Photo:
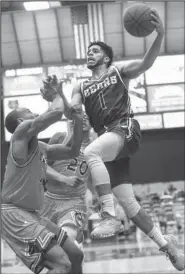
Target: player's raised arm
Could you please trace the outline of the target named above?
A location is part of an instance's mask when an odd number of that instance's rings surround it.
[[[23,164],[27,161],[29,152],[28,143],[33,137],[37,138],[38,133],[46,129],[47,127],[61,119],[62,113],[63,115],[64,107],[61,97],[56,93],[52,100],[53,100],[51,105],[49,109],[44,113],[40,115],[36,115],[29,110],[25,108],[19,108],[14,110],[8,114],[5,120],[5,125],[8,131],[13,134],[11,141],[12,147],[12,152],[15,159],[19,164]]]
[[[65,106],[64,111],[65,116],[69,119],[72,119],[72,113],[76,108],[77,110],[81,109],[82,105],[82,98],[81,89],[81,85],[79,82],[73,89],[72,94],[72,98],[71,103],[69,103],[63,93],[62,86],[61,84],[61,87],[59,81],[56,76],[57,75],[51,75],[53,76],[49,76],[43,81],[44,85],[43,89],[42,89],[47,96],[47,98],[45,97],[43,98],[49,101],[52,98],[53,90],[57,90],[55,91],[58,92],[63,100]]]
[[[81,110],[82,106],[82,99],[81,88],[81,84],[79,83],[73,88],[71,102],[68,108],[65,108],[64,112],[65,116],[69,119],[72,119],[72,112],[76,110]]]
[[[47,154],[48,160],[55,160],[70,159],[75,157],[79,155],[82,139],[82,112],[78,113],[77,112],[73,112],[74,125],[74,129],[71,146],[60,144],[47,145]]]
[[[31,137],[36,135],[47,128],[52,124],[60,120],[63,114],[64,110],[64,105],[62,100],[60,96],[57,94],[51,105],[48,110],[44,113],[35,118],[32,123],[30,128],[27,132],[27,133],[28,138],[32,138]]]
[[[73,89],[72,93],[71,106],[74,107],[78,106],[81,107],[83,102],[82,98],[81,87],[81,83],[78,83]]]
[[[119,68],[123,77],[126,77],[130,79],[138,77],[141,74],[150,68],[153,64],[159,54],[161,45],[163,39],[164,33],[164,28],[161,20],[157,12],[158,11],[153,10],[152,11],[151,15],[153,19],[151,22],[151,23],[155,25],[157,33],[157,36],[153,43],[146,53],[142,60],[136,60],[129,63]]]

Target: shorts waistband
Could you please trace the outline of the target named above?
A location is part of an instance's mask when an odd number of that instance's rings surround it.
[[[52,193],[48,191],[46,191],[45,193],[45,197],[46,196],[53,199],[62,200],[68,200],[66,201],[73,199],[79,199],[82,197],[76,196],[77,197],[73,196],[68,198],[65,196],[61,194],[58,194]]]
[[[1,209],[19,209],[29,212],[36,212],[36,210],[31,210],[16,206],[12,204],[1,204]]]
[[[125,128],[129,128],[130,123],[132,123],[134,119],[133,120],[133,116],[122,116],[124,117],[120,117],[116,119],[111,122],[108,122],[110,123],[103,125],[105,126],[101,126],[97,132],[98,136],[108,131],[111,131],[117,124],[121,122],[121,123],[125,123],[124,122],[128,124],[129,125],[125,125]]]

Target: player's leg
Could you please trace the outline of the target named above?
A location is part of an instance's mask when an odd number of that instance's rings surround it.
[[[47,272],[47,274],[62,274],[71,273],[71,264],[67,255],[63,249],[58,245],[56,240],[53,240],[48,247],[48,248],[43,257],[42,264],[43,267],[49,269]]]
[[[86,214],[87,214],[85,209],[84,211],[85,206],[83,206],[83,209],[76,207],[76,209],[71,209],[62,216],[60,218],[58,221],[58,226],[62,227],[62,229],[66,231],[68,235],[72,240],[77,241],[78,244],[83,244],[84,237],[83,236],[83,229],[85,225],[85,221],[87,220]]]
[[[91,173],[93,182],[99,197],[100,201],[102,205],[102,214],[103,220],[99,224],[99,228],[102,228],[96,233],[91,232],[91,236],[95,238],[103,238],[107,237],[112,236],[118,232],[120,228],[120,221],[116,217],[112,192],[110,184],[110,179],[109,174],[104,163],[105,162],[110,161],[116,158],[122,148],[124,144],[124,131],[121,135],[115,132],[106,132],[95,140],[85,149],[84,154],[87,163]],[[107,219],[107,224],[105,223],[105,219]]]
[[[57,239],[57,243],[61,246],[68,256],[71,263],[71,273],[74,274],[80,274],[82,273],[82,269],[83,253],[80,249],[61,227],[59,227],[59,226],[48,219],[42,217],[41,222],[47,229],[56,235]],[[67,237],[64,236],[63,234],[67,235]]]
[[[91,236],[95,238],[101,238],[111,236],[117,233],[120,229],[121,222],[115,217],[115,213],[114,204],[112,193],[110,186],[110,179],[109,174],[106,168],[106,163],[104,164],[103,162],[107,162],[114,161],[116,158],[121,157],[134,152],[138,148],[138,144],[141,137],[139,123],[135,120],[129,120],[129,124],[125,119],[119,119],[112,127],[110,132],[105,133],[98,138],[86,148],[85,153],[86,160],[90,168],[93,180],[95,183],[96,189],[101,201],[102,205],[102,211],[107,213],[100,224],[92,231]],[[131,138],[129,137],[134,136],[136,140],[136,144],[131,148],[131,150],[127,148],[127,138]],[[107,217],[107,221],[105,221],[105,217]]]
[[[62,249],[57,243],[57,237],[55,233],[53,233],[47,229],[40,222],[39,216],[35,213],[28,212],[10,205],[2,205],[1,219],[2,221],[2,235],[5,240],[10,246],[26,266],[35,273],[38,273],[47,265],[42,263],[44,263],[46,254],[51,254],[50,248],[54,250],[56,256],[51,256],[47,255],[48,267],[50,269],[50,273],[70,273],[70,262],[66,254]],[[62,245],[65,241],[67,237],[65,232],[59,234],[60,244]],[[57,244],[59,246],[54,248]]]
[[[57,225],[67,232],[68,235],[75,243],[80,249],[83,253],[83,243],[84,239],[83,230],[85,226],[85,224],[87,220],[87,209],[85,205],[77,205],[76,203],[75,208],[76,209],[71,208],[63,214],[62,212],[59,212],[60,217],[58,219]]]
[[[113,188],[113,192],[117,199],[124,209],[129,218],[146,234],[159,246],[160,250],[168,254],[171,261],[176,268],[176,269],[181,270],[184,268],[184,258],[183,254],[179,252],[176,245],[174,244],[174,240],[168,237],[163,236],[159,228],[155,226],[151,218],[144,210],[140,205],[136,199],[134,194],[132,185],[129,178],[129,158],[124,158],[126,159],[121,159],[109,164],[108,168]]]

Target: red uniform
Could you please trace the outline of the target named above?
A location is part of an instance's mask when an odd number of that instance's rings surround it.
[[[66,238],[66,234],[62,229],[57,239],[55,232],[53,232],[46,227],[46,220],[42,218],[38,212],[42,205],[44,200],[44,192],[43,181],[45,180],[46,172],[46,153],[45,144],[40,142],[38,144],[34,151],[25,164],[19,165],[14,159],[12,151],[12,144],[10,141],[10,147],[5,175],[5,179],[3,183],[1,211],[2,231],[2,236],[5,240],[27,267],[37,274],[43,269],[42,261],[45,253],[52,244],[54,240],[62,244]]]

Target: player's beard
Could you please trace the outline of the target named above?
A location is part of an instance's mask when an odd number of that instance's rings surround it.
[[[103,64],[103,59],[101,59],[97,60],[94,64],[88,64],[87,62],[87,68],[91,70],[97,69],[95,68],[98,67],[98,66]]]

